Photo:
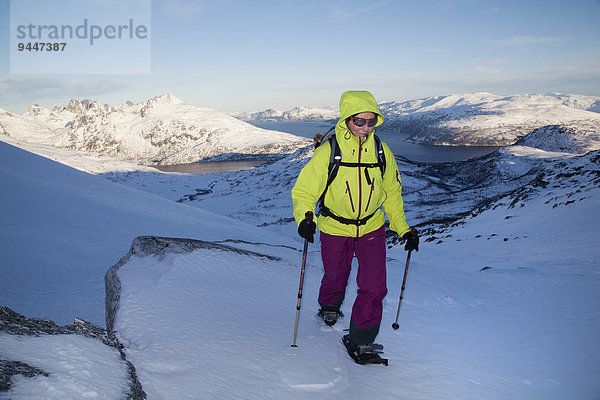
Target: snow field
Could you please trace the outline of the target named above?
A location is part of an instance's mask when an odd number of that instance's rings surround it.
[[[431,353],[445,356],[444,365],[452,367],[458,374],[455,380],[479,392],[479,398],[565,398],[588,399],[600,393],[600,388],[592,372],[600,357],[600,348],[593,339],[600,331],[598,257],[598,240],[593,234],[598,204],[596,188],[594,197],[588,201],[554,209],[540,198],[531,200],[525,208],[488,210],[465,224],[452,230],[452,238],[438,245],[425,247],[417,259],[427,267],[414,270],[405,297],[406,305],[416,307],[422,320],[414,323],[422,333],[433,337]],[[437,302],[420,296],[430,293],[436,291]],[[431,282],[425,282],[421,275],[429,272]],[[418,343],[423,338],[409,338],[408,343]]]
[[[451,238],[438,245],[423,243],[420,252],[413,253],[399,321],[400,330],[392,331],[405,262],[406,254],[399,246],[388,251],[388,294],[384,303],[384,316],[378,341],[383,344],[391,367],[355,365],[348,357],[339,357],[341,335],[347,326],[356,289],[354,268],[343,309],[346,315],[332,329],[321,325],[315,316],[318,306],[316,299],[321,273],[318,245],[310,245],[296,349],[288,348],[292,340],[301,255],[289,250],[257,247],[272,255],[276,252],[282,261],[261,260],[215,250],[160,256],[136,257],[118,271],[124,288],[115,330],[127,349],[128,358],[135,364],[149,398],[194,398],[200,391],[210,397],[243,398],[337,398],[426,399],[434,398],[489,399],[591,399],[600,389],[593,373],[600,362],[600,353],[595,338],[600,329],[598,278],[594,257],[585,238],[592,232],[581,228],[583,222],[590,223],[590,211],[597,206],[597,201],[581,202],[566,208],[553,208],[540,200],[529,207],[513,209],[499,207],[469,219],[465,225],[453,229]],[[557,225],[573,234],[566,236],[557,235],[552,228]]]
[[[121,301],[114,328],[119,339],[125,344],[128,358],[136,364],[137,373],[149,398],[196,398],[200,397],[221,398],[271,398],[282,389],[283,383],[272,382],[277,375],[277,349],[284,345],[280,340],[285,337],[291,341],[291,327],[284,324],[285,316],[281,312],[284,297],[291,299],[293,284],[286,278],[294,269],[285,263],[235,254],[217,250],[196,250],[192,253],[163,256],[135,257],[121,268],[118,273],[122,283]]]
[[[5,334],[0,334],[0,359],[19,360],[40,369],[48,374],[48,376],[39,375],[29,379],[19,374],[12,377],[11,390],[6,393],[6,398],[14,400],[31,399],[63,400],[68,399],[119,399],[128,388],[126,364],[121,361],[119,352],[115,349],[104,345],[96,340],[76,335],[21,336]],[[0,398],[5,398],[3,393]]]

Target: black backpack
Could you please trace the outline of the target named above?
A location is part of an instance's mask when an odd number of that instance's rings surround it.
[[[326,186],[318,201],[319,211],[319,215],[328,216],[344,224],[361,226],[365,224],[375,213],[363,218],[355,220],[344,218],[333,214],[330,209],[325,206],[324,201],[325,195],[330,185],[337,175],[340,166],[351,167],[363,167],[365,171],[365,176],[370,186],[372,182],[368,172],[368,168],[380,167],[382,177],[385,173],[386,161],[382,143],[379,137],[374,134],[375,143],[377,155],[377,163],[351,163],[342,161],[342,157],[341,150],[337,142],[334,126],[325,133],[315,144],[315,148],[326,141],[329,141],[331,150],[330,155],[330,159],[328,167],[328,177]]]

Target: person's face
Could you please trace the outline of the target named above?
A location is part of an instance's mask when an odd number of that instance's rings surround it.
[[[371,112],[363,112],[351,117],[347,125],[352,134],[360,138],[365,138],[374,130],[374,124],[377,120],[376,114]],[[357,125],[355,122],[360,123],[365,123],[361,126]],[[372,124],[373,126],[368,126]]]

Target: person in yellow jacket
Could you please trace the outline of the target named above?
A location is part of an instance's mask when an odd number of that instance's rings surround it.
[[[390,224],[390,228],[407,240],[406,250],[418,250],[418,233],[406,223],[401,192],[402,186],[398,168],[391,150],[385,143],[380,143],[384,153],[385,167],[383,174],[378,162],[377,147],[374,135],[375,128],[383,123],[384,118],[372,94],[367,91],[347,91],[342,94],[340,101],[340,118],[335,127],[335,138],[341,152],[342,162],[333,181],[327,186],[332,142],[326,141],[316,148],[313,156],[301,171],[292,190],[293,211],[300,236],[312,242],[317,226],[320,231],[321,253],[324,271],[319,292],[320,314],[327,325],[333,325],[341,315],[340,307],[343,301],[354,254],[358,261],[357,281],[358,289],[351,316],[349,334],[343,337],[343,341],[349,351],[353,348],[367,350],[355,361],[362,364],[377,363],[381,360],[375,351],[369,351],[379,331],[383,308],[382,302],[387,293],[386,280],[386,242],[384,209]],[[306,212],[314,212],[317,201],[321,212],[316,223],[310,218],[306,218]]]

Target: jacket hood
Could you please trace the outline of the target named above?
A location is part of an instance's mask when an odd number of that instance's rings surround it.
[[[346,91],[341,96],[339,105],[340,117],[336,125],[337,128],[343,131],[347,131],[346,120],[347,118],[353,115],[364,112],[371,112],[376,114],[378,120],[375,126],[378,126],[382,124],[384,120],[383,116],[377,105],[376,101],[371,93],[367,91]]]

